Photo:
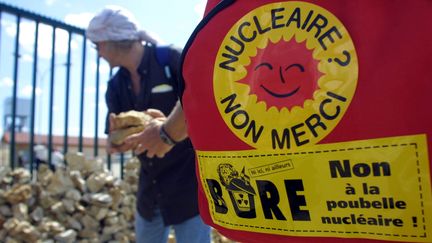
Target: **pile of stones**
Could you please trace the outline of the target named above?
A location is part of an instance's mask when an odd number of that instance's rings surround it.
[[[42,163],[33,179],[28,169],[20,168],[11,171],[8,167],[0,167],[0,239],[6,243],[35,242],[134,242],[134,218],[139,166],[139,161],[135,158],[130,159],[124,166],[124,180],[117,178],[104,168],[104,162],[100,159],[87,159],[80,153],[65,155],[67,166],[53,171]]]

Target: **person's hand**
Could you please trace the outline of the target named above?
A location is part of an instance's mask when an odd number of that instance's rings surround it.
[[[108,141],[107,143],[106,150],[108,154],[118,153],[122,153],[128,151],[128,150],[132,150],[136,147],[134,145],[130,144],[122,143],[124,144],[118,145],[112,144],[112,143]]]
[[[159,110],[155,109],[150,109],[152,108],[148,109],[145,111],[146,113],[154,118],[158,119],[159,118],[164,118],[164,119],[166,118],[164,114]]]
[[[136,145],[135,150],[134,149],[135,154],[139,154],[147,152],[146,157],[152,158],[155,156],[161,158],[165,156],[165,154],[171,150],[173,146],[167,144],[163,142],[159,135],[161,127],[163,123],[166,118],[161,116],[162,117],[155,117],[145,129],[140,133],[135,134],[130,136],[125,140],[125,144],[132,146]]]

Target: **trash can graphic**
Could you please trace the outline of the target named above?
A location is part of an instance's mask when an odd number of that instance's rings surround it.
[[[228,190],[230,198],[233,204],[235,212],[239,217],[244,218],[256,218],[256,213],[254,200],[255,192],[248,182],[239,178],[233,178],[230,182],[226,189]]]

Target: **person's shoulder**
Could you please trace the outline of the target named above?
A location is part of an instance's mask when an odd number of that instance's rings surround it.
[[[170,47],[169,48],[174,51],[181,52],[182,52],[182,48],[177,46],[173,44],[172,44],[168,46]]]
[[[156,46],[156,49],[163,50],[167,50],[169,52],[175,52],[180,53],[182,52],[182,48],[179,47],[173,44],[160,44]]]
[[[121,81],[123,75],[122,74],[123,71],[122,68],[119,68],[115,73],[114,75],[109,78],[108,83],[109,86],[118,85],[119,83],[123,83]]]
[[[171,62],[176,61],[179,59],[182,52],[182,49],[172,44],[168,44],[170,45],[157,45],[155,50],[156,52],[156,57],[159,63],[161,63],[162,65],[166,65],[169,63],[173,63]]]

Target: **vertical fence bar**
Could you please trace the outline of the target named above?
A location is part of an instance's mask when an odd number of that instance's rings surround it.
[[[56,32],[56,28],[57,27],[53,26],[52,39],[51,61],[50,80],[50,84],[49,105],[49,121],[48,142],[48,161],[47,161],[50,167],[52,167],[52,163],[53,139],[53,114],[54,94],[54,90],[55,68],[55,50]]]
[[[10,134],[11,138],[10,143],[10,165],[13,170],[15,167],[15,147],[16,143],[15,138],[16,114],[17,93],[18,77],[18,68],[19,62],[18,62],[20,54],[19,53],[19,44],[20,28],[21,16],[17,14],[16,27],[15,45],[14,58],[14,76],[13,80],[14,80],[13,88],[12,109],[12,124],[10,130]]]
[[[38,44],[39,26],[39,22],[36,21],[35,32],[34,50],[33,57],[33,67],[32,88],[31,109],[30,130],[30,142],[29,151],[30,171],[32,176],[33,176],[34,164],[34,152],[33,148],[34,148],[35,118],[36,88],[37,82],[37,78],[38,56]]]
[[[78,151],[82,152],[83,150],[83,130],[84,110],[84,99],[85,79],[85,75],[86,55],[86,50],[87,42],[85,36],[83,36],[83,44],[82,63],[81,82],[81,90],[80,117],[80,123],[79,136],[79,140]]]
[[[121,179],[124,179],[124,162],[125,158],[124,153],[121,153],[120,158],[120,171]]]
[[[70,78],[71,58],[71,48],[72,34],[69,30],[68,35],[69,33],[68,44],[67,58],[66,65],[66,78],[65,89],[66,87],[65,94],[65,115],[64,134],[63,153],[67,155],[68,149],[68,134],[69,108],[70,88]]]
[[[112,163],[111,159],[111,155],[109,154],[107,154],[107,166],[109,171],[111,171],[112,167],[111,163]],[[109,142],[108,140],[107,143]]]
[[[123,179],[124,175],[124,171],[125,157],[125,153],[121,153],[120,160],[120,165],[121,179]]]
[[[96,74],[95,97],[96,95],[95,100],[95,125],[94,144],[94,156],[97,157],[98,155],[98,127],[99,107],[99,92],[100,72],[100,59],[99,55],[97,55],[97,59],[96,64],[97,62]]]
[[[112,171],[111,170],[112,166],[112,158],[110,154],[107,154],[107,158],[108,170]],[[112,67],[111,69],[110,67],[109,77],[111,78],[113,73]],[[111,142],[109,140],[109,136],[106,141],[107,143]]]

